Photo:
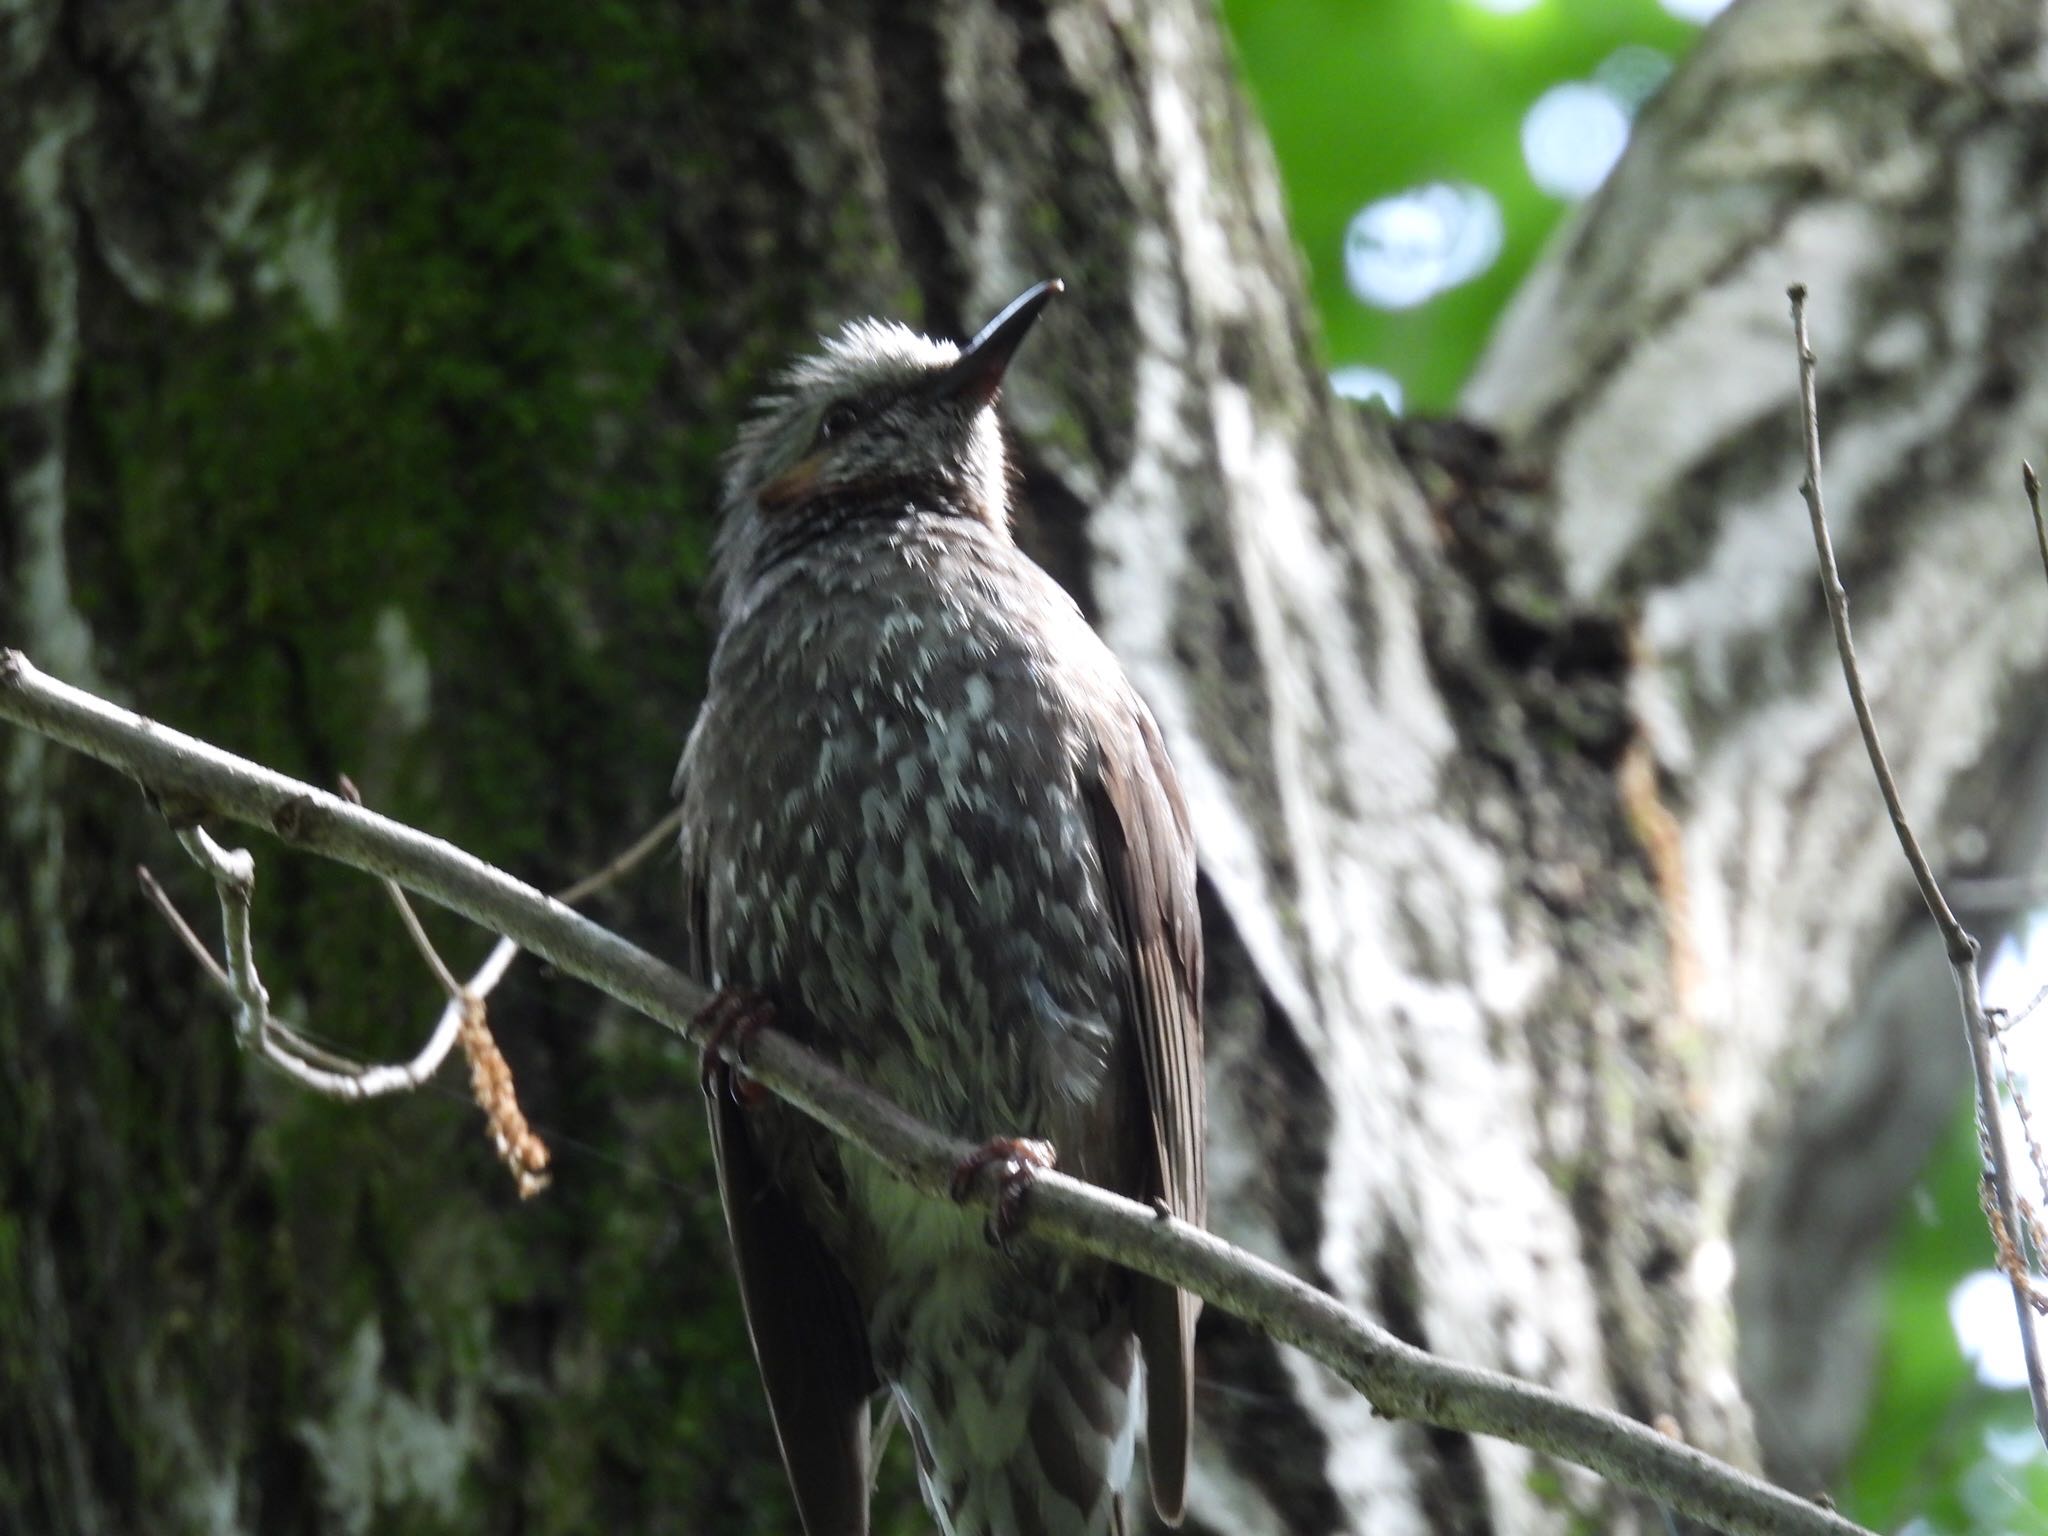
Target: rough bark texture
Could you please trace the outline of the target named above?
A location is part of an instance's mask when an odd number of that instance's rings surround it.
[[[1958,866],[2004,867],[2040,822],[2029,688],[2048,644],[2012,477],[2018,443],[2048,426],[2041,285],[2025,266],[2044,142],[2040,17],[2015,4],[1744,0],[1655,104],[1628,159],[1516,306],[1468,402],[1485,430],[1360,425],[1324,389],[1266,144],[1232,83],[1214,18],[1193,0],[554,7],[307,5],[256,10],[179,0],[156,8],[45,5],[0,21],[0,637],[45,665],[301,775],[354,774],[373,801],[544,882],[586,868],[657,814],[705,659],[696,609],[715,456],[762,371],[832,320],[870,310],[959,334],[1037,275],[1073,285],[1009,390],[1035,550],[1082,598],[1157,710],[1189,789],[1204,855],[1216,1224],[1430,1346],[1678,1424],[1700,1445],[1808,1480],[1827,1473],[1853,1420],[1853,1277],[1957,1081],[1938,971],[1884,959],[1911,912],[1830,666],[1799,519],[1783,284],[1811,282],[1846,571],[1908,797],[1939,821]],[[131,865],[176,854],[131,792],[17,734],[0,751],[0,1528],[49,1532],[760,1530],[790,1519],[718,1232],[691,1064],[661,1035],[529,971],[493,1010],[535,1118],[562,1143],[557,1189],[518,1207],[459,1095],[351,1109],[309,1101],[239,1060],[215,1004],[134,895]],[[1556,1531],[1637,1519],[1612,1493],[1506,1446],[1381,1420],[1303,1363],[1215,1315],[1205,1318],[1192,1520],[1211,1532]],[[431,989],[374,889],[273,855],[257,912],[273,991],[357,1050],[401,1049],[434,1011]],[[650,876],[604,912],[656,944],[676,927],[669,880]],[[922,1528],[900,1466],[883,1492],[893,1529]]]
[[[2048,292],[2041,283],[2038,183],[2048,158],[2041,8],[1992,0],[1961,6],[1749,0],[1710,33],[1645,119],[1626,161],[1518,296],[1465,400],[1549,470],[1532,515],[1553,526],[1571,599],[1627,609],[1641,660],[1630,689],[1675,820],[1679,934],[1689,958],[1677,1024],[1691,1035],[1705,1231],[1737,1238],[1742,1361],[1768,1466],[1796,1482],[1822,1479],[1849,1447],[1867,1383],[1869,1281],[1904,1186],[1953,1109],[1966,1068],[1954,998],[1871,783],[1790,490],[1802,477],[1785,286],[1810,284],[1830,505],[1866,679],[1902,789],[1946,875],[2024,873],[2035,864],[2045,818],[2040,674],[2048,660],[2048,613],[2019,486],[2018,462],[2048,446]],[[2010,913],[1968,914],[1987,940]]]

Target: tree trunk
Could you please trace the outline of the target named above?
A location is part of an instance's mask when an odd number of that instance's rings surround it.
[[[1912,14],[1863,0],[1750,1],[1710,32],[1645,118],[1625,162],[1518,295],[1464,401],[1548,472],[1531,514],[1552,531],[1571,601],[1620,608],[1633,616],[1632,708],[1658,765],[1682,903],[1670,909],[1687,958],[1677,1017],[1695,1079],[1704,1231],[1736,1238],[1740,1356],[1768,1466],[1796,1484],[1822,1481],[1851,1445],[1867,1388],[1872,1276],[1908,1181],[1957,1109],[1967,1068],[1953,988],[1883,812],[1851,714],[1794,489],[1803,477],[1785,286],[1809,284],[1831,516],[1867,684],[1905,800],[1944,877],[2031,872],[2048,815],[2048,726],[2035,703],[2048,650],[2048,602],[2019,484],[2019,460],[2048,451],[2048,317],[2038,180],[2048,154],[2040,7],[1992,0]],[[1987,941],[2010,912],[1964,912]]]
[[[1483,428],[1361,422],[1325,389],[1266,145],[1233,83],[1214,17],[1192,0],[556,7],[316,5],[252,11],[179,0],[140,16],[53,4],[0,31],[1,636],[49,668],[298,775],[354,774],[371,801],[546,884],[590,868],[658,814],[706,659],[698,599],[719,450],[767,369],[841,316],[874,311],[960,335],[1035,276],[1070,281],[1008,390],[1033,549],[1081,598],[1157,710],[1194,805],[1205,878],[1216,1225],[1434,1349],[1544,1380],[1807,1482],[1833,1468],[1859,1401],[1853,1280],[1960,1077],[1938,960],[1900,950],[1910,896],[1841,698],[1800,515],[1785,282],[1813,284],[1835,510],[1875,693],[1907,794],[1958,869],[2016,865],[2043,817],[2025,689],[2044,651],[2013,459],[2048,422],[2030,171],[2041,164],[2040,17],[1992,0],[1911,25],[1878,0],[1745,0],[1646,115],[1630,157],[1518,301],[1468,398]],[[734,1531],[792,1527],[718,1229],[690,1059],[662,1034],[529,968],[494,998],[493,1023],[560,1161],[554,1190],[519,1206],[459,1093],[350,1109],[310,1100],[237,1056],[221,1009],[133,888],[134,862],[179,863],[159,819],[107,775],[16,734],[0,742],[0,1528],[48,1532]],[[1301,1361],[1217,1314],[1205,1318],[1192,1523],[1213,1532],[1625,1530],[1640,1510],[1513,1447],[1384,1420]],[[260,850],[259,937],[271,990],[314,1029],[363,1053],[405,1052],[436,1008],[431,981],[365,881]],[[604,918],[668,950],[675,894],[658,874],[605,901]],[[885,1480],[883,1529],[926,1529],[900,1465]],[[171,866],[171,888],[211,932],[203,883]],[[436,924],[458,966],[483,941]]]

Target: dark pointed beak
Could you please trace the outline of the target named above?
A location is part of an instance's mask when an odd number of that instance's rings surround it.
[[[978,408],[994,400],[1013,356],[1049,301],[1065,290],[1064,282],[1056,278],[1037,283],[1012,301],[969,342],[958,359],[933,378],[932,389],[936,397],[954,400]]]

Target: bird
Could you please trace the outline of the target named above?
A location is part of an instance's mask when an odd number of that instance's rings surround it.
[[[1155,718],[1071,597],[1020,549],[1010,524],[1015,485],[996,408],[1007,368],[1061,283],[1055,278],[1022,293],[963,346],[881,319],[854,319],[775,379],[735,437],[710,567],[718,625],[705,696],[676,771],[688,960],[715,993],[704,1080],[719,1187],[753,1351],[805,1536],[861,1536],[869,1527],[873,1459],[892,1419],[906,1426],[924,1499],[943,1536],[1123,1536],[1142,1423],[1152,1507],[1170,1525],[1183,1517],[1191,1453],[1196,1298],[1162,1282],[1028,1239],[1029,1184],[1051,1164],[1199,1226],[1205,1219],[1202,945],[1191,818]],[[995,1215],[918,1193],[743,1077],[745,1036],[770,1021],[926,1123],[981,1149],[960,1165],[956,1197],[993,1164],[1002,1194]]]

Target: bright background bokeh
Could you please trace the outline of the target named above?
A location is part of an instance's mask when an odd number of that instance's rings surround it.
[[[1625,146],[1633,117],[1727,0],[1222,0],[1244,72],[1275,143],[1299,244],[1307,257],[1336,389],[1416,414],[1449,410],[1497,315],[1567,210],[1595,189]],[[1965,1104],[1903,1211],[1886,1284],[1877,1382],[1861,1449],[1833,1491],[1845,1513],[1878,1529],[1918,1536],[2048,1536],[2048,1463],[2015,1380],[2017,1337],[2009,1291],[1989,1269],[1989,1242],[1977,1203],[1977,1143]],[[2036,922],[2024,941],[2005,945],[1990,970],[1991,1001],[2017,1007],[2048,975],[2048,922]],[[2010,1040],[2024,1083],[2030,1064],[2048,1130],[2048,1007]],[[1939,1048],[1962,1049],[1953,1018],[1930,1019]]]
[[[1496,315],[1565,209],[1596,185],[1626,141],[1630,117],[1699,32],[1695,21],[1721,8],[1711,0],[1223,0],[1242,63],[1279,155],[1297,238],[1306,253],[1333,369],[1370,369],[1397,382],[1409,410],[1448,408]]]

